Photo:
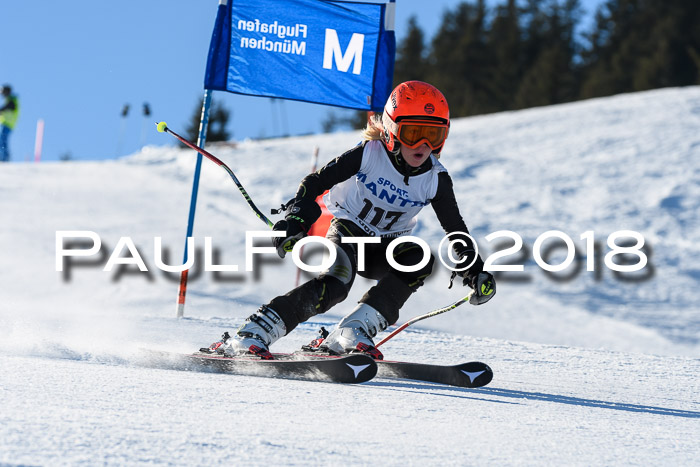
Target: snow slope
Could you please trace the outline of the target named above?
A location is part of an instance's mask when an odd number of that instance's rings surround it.
[[[498,249],[484,237],[501,229],[517,232],[530,252],[538,236],[552,229],[567,233],[580,251],[583,267],[548,276],[535,264],[532,253],[507,257],[506,262],[525,264],[525,271],[500,277],[497,298],[483,307],[464,306],[410,328],[384,347],[390,358],[450,363],[476,359],[490,363],[496,375],[487,389],[465,390],[423,383],[376,380],[358,387],[151,369],[138,365],[140,347],[186,352],[212,342],[223,330],[232,330],[260,304],[294,286],[295,269],[292,263],[271,258],[256,263],[256,273],[245,273],[245,231],[265,230],[224,171],[204,160],[195,230],[195,243],[202,250],[205,236],[212,237],[219,263],[239,265],[241,273],[202,273],[189,283],[185,320],[174,320],[177,274],[167,275],[155,268],[154,237],[161,237],[170,264],[181,260],[195,156],[191,152],[166,146],[145,148],[141,153],[116,161],[45,164],[11,164],[0,167],[1,258],[0,283],[0,462],[15,464],[204,464],[212,461],[258,465],[271,463],[392,464],[694,464],[699,457],[700,371],[700,234],[700,87],[654,91],[454,121],[442,160],[454,178],[457,197],[468,225],[486,255]],[[359,135],[355,132],[242,143],[209,148],[231,167],[263,212],[289,198],[309,168],[313,146],[319,146],[322,164],[358,142]],[[618,230],[637,230],[651,248],[649,265],[639,273],[616,276],[599,260],[593,273],[585,270],[583,232],[593,231],[604,255],[606,236]],[[104,245],[102,258],[79,258],[64,273],[56,272],[56,231],[96,231]],[[448,271],[439,267],[423,289],[407,303],[399,322],[458,299],[464,290],[447,289]],[[312,338],[320,325],[331,326],[371,284],[359,278],[347,303],[301,326],[275,346],[278,351],[292,350]],[[131,266],[105,273],[101,268],[122,236],[131,238],[149,269],[147,274]],[[415,232],[436,249],[442,235],[429,207]],[[560,249],[549,259],[553,265],[564,259]]]

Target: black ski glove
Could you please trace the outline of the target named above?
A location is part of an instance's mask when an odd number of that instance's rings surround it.
[[[463,271],[453,271],[450,283],[450,288],[456,275],[460,275],[463,279],[463,285],[472,288],[474,291],[469,301],[473,305],[479,305],[487,302],[496,294],[496,284],[495,279],[492,274],[483,270],[484,263],[478,255],[470,268]],[[460,262],[455,266],[459,268],[459,264],[467,264],[473,260],[474,250],[470,249],[462,252],[460,255]]]
[[[470,299],[470,303],[473,305],[479,305],[487,302],[496,294],[496,284],[494,276],[491,273],[483,271],[478,274],[469,278],[469,285],[474,291]],[[463,281],[467,282],[467,276]]]
[[[284,231],[286,236],[273,238],[272,242],[280,257],[284,258],[287,252],[291,252],[295,244],[306,235],[311,226],[321,215],[321,209],[315,200],[307,198],[292,199],[284,206],[285,210],[285,219],[277,222],[273,227],[274,231]]]

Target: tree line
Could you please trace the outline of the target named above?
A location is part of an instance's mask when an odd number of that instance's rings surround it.
[[[664,87],[700,84],[700,0],[608,0],[599,5],[589,31],[582,28],[583,11],[579,0],[508,0],[489,8],[483,0],[462,3],[444,13],[440,27],[433,38],[428,42],[415,17],[409,20],[406,37],[397,45],[394,84],[413,79],[429,82],[441,89],[448,99],[452,116],[458,117],[568,102],[576,100]]]
[[[672,86],[700,85],[700,0],[605,0],[599,6],[590,23],[583,24],[584,16],[580,0],[504,0],[489,7],[484,0],[463,1],[445,12],[434,36],[428,40],[414,16],[409,19],[405,36],[397,45],[393,85],[409,80],[419,80],[432,83],[444,93],[448,100],[452,117],[460,117],[563,103],[577,100]],[[331,110],[322,124],[324,133],[339,127],[363,128],[367,120],[367,112],[353,112],[348,118]],[[227,140],[231,135],[226,129],[230,113],[221,105],[215,105],[210,118],[208,141]],[[192,116],[188,135],[195,140],[199,124],[200,111],[199,104]]]

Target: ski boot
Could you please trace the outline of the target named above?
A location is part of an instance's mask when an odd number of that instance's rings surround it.
[[[247,318],[245,323],[238,329],[235,335],[231,337],[226,331],[221,341],[215,343],[207,349],[208,353],[216,352],[230,357],[245,354],[252,354],[267,360],[275,358],[269,351],[270,345],[286,334],[286,327],[283,321],[277,313],[267,306],[263,305],[256,313]]]
[[[320,350],[325,350],[333,354],[341,354],[353,352],[359,352],[367,354],[376,360],[383,360],[383,355],[374,345],[372,338],[388,327],[388,322],[377,310],[365,303],[360,303],[352,312],[341,320],[336,329],[327,336],[319,346]]]

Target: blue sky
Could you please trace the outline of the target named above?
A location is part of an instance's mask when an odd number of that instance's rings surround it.
[[[20,99],[21,111],[19,123],[10,140],[13,161],[18,162],[33,158],[37,119],[46,121],[42,161],[55,161],[68,152],[76,160],[106,159],[135,152],[144,144],[172,144],[171,139],[155,131],[153,121],[164,120],[174,129],[184,131],[194,108],[201,99],[204,71],[211,33],[219,0],[170,0],[166,2],[131,0],[100,2],[81,0],[35,0],[4,2],[2,10],[4,46],[0,58],[0,83],[10,83]],[[236,95],[218,92],[214,96],[232,111],[232,121],[229,127],[234,139],[279,135],[284,131],[294,134],[320,132],[322,122],[332,108],[320,105]],[[459,0],[397,0],[396,32],[397,41],[402,39],[409,16],[415,15],[428,38],[433,36],[444,11],[457,5]],[[601,0],[583,0],[584,8],[590,12]],[[141,114],[144,101],[150,104],[152,115],[147,119]],[[128,102],[131,111],[125,120],[121,118],[121,110]]]

